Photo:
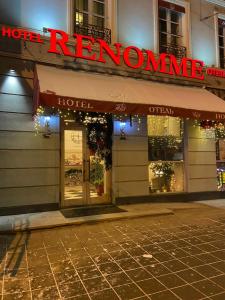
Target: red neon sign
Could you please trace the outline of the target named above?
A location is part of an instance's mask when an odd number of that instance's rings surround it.
[[[225,78],[225,70],[222,70],[214,68],[208,68],[206,71],[207,75],[216,77]]]
[[[96,39],[90,36],[86,36],[77,34],[73,34],[74,40],[74,44],[72,48],[68,46],[69,36],[66,32],[60,30],[50,29],[46,29],[50,34],[50,46],[47,52],[87,60],[89,60],[101,63],[106,63],[106,58],[109,58],[115,65],[119,66],[124,63],[127,67],[134,69],[141,69],[150,72],[158,72],[174,76],[178,76],[200,80],[204,80],[204,75],[203,71],[204,63],[203,61],[186,58],[182,58],[179,62],[174,55],[163,53],[157,57],[152,51],[140,49],[134,46],[123,47],[121,43],[116,43],[112,46],[108,45],[103,39]],[[44,43],[44,41],[39,34],[21,29],[5,27],[2,27],[1,32],[2,36],[16,39],[20,39],[31,42]],[[94,52],[94,48],[98,47],[98,52]]]
[[[28,31],[23,29],[15,28],[7,28],[3,26],[1,30],[1,33],[3,37],[7,37],[15,39],[19,39],[21,40],[33,42],[39,43],[43,43],[45,42],[41,39],[41,35],[34,32]]]

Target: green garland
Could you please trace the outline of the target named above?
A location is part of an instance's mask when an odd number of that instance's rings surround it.
[[[104,114],[92,112],[92,113],[79,112],[75,116],[75,121],[85,125],[87,129],[87,143],[89,148],[92,153],[96,154],[104,161],[106,170],[111,169],[112,165],[112,143],[113,125],[112,114]]]
[[[90,150],[91,151],[95,153],[104,161],[106,169],[107,170],[111,169],[112,165],[112,143],[113,125],[112,116],[110,115],[106,115],[105,120],[106,118],[106,124],[102,124],[97,122],[95,123],[89,123],[87,126],[87,143]]]

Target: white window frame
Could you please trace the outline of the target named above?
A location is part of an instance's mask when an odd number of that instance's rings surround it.
[[[219,43],[219,28],[218,23],[219,19],[221,19],[225,21],[225,14],[220,14],[216,12],[215,13],[215,18],[214,16],[215,24],[215,33],[216,49],[216,66],[219,68],[221,68],[220,64],[220,60]],[[225,35],[224,37],[224,43],[225,41]]]
[[[185,12],[183,15],[181,22],[183,41],[182,46],[186,47],[187,51],[187,56],[190,57],[192,56],[192,51],[190,42],[191,40],[190,19],[190,3],[189,3],[184,0],[164,0],[164,1],[181,6],[185,7]],[[155,26],[154,35],[154,51],[155,53],[159,53],[159,17],[158,10],[159,12],[158,0],[154,0],[153,5],[154,5],[153,10],[154,8],[154,28]]]
[[[117,0],[105,0],[105,26],[103,27],[110,29],[111,31],[111,42],[114,43],[117,41]],[[67,29],[68,33],[72,35],[74,32],[74,4],[75,0],[67,0]]]

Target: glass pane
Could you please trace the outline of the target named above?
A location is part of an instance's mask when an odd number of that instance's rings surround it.
[[[175,11],[171,10],[170,11],[171,21],[174,22],[179,23],[179,22],[181,15],[181,14]]]
[[[64,130],[64,148],[65,156],[64,161],[65,179],[64,177],[65,185],[65,202],[66,200],[83,199],[83,146],[82,148],[83,141],[82,130]]]
[[[160,33],[160,42],[159,40],[160,45],[166,45],[167,43],[167,34]]]
[[[76,0],[75,5],[75,9],[81,11],[88,11],[88,0]]]
[[[221,68],[225,68],[225,60],[224,59],[220,59],[220,66]]]
[[[94,14],[97,14],[103,16],[105,15],[104,8],[105,8],[104,3],[101,3],[94,1],[93,6],[93,10]]]
[[[100,28],[104,28],[104,18],[93,16],[93,25],[94,25]]]
[[[224,52],[225,49],[223,48],[221,48],[219,49],[220,57],[221,58],[223,59],[225,56],[225,50]]]
[[[148,144],[149,142],[149,161],[156,161],[160,160],[165,161],[176,161],[183,160],[183,141],[180,139],[172,136],[168,136],[166,137],[149,137]]]
[[[170,117],[154,116],[148,116],[148,131],[149,157],[149,161],[159,161],[157,160],[166,161],[179,161],[183,160],[183,121],[179,118]]]
[[[219,191],[224,191],[225,189],[225,163],[221,162],[217,162],[217,187]]]
[[[149,164],[149,187],[150,193],[171,192],[182,192],[183,190],[184,184],[184,180],[183,163],[177,162],[155,162]]]
[[[219,27],[219,35],[223,36],[224,34],[224,32],[223,27]]]
[[[159,31],[162,32],[167,32],[167,22],[162,20],[160,20],[159,23]]]
[[[182,137],[182,119],[181,119],[177,117],[161,116],[157,116],[151,115],[153,116],[148,116],[148,136],[169,136],[171,135],[177,137]]]
[[[104,190],[104,182],[105,174],[104,161],[95,154],[91,155],[90,156],[90,197],[98,197],[104,195],[105,191]]]
[[[165,8],[159,7],[159,18],[165,19],[166,21],[167,17],[167,10]]]
[[[171,44],[174,45],[179,45],[180,44],[179,41],[179,37],[171,35]]]
[[[223,139],[219,139],[217,143],[217,148],[218,158],[216,159],[220,160],[225,161],[225,140]]]
[[[83,25],[88,25],[88,14],[83,13],[79,12],[76,12],[76,25],[82,24]]]
[[[219,45],[220,47],[224,47],[224,40],[225,38],[223,37],[219,37]]]
[[[179,25],[172,23],[171,24],[171,33],[175,35],[179,35]]]

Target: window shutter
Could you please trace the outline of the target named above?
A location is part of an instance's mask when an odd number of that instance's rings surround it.
[[[182,6],[177,5],[173,3],[162,0],[158,0],[158,3],[159,7],[162,7],[172,10],[182,13],[185,13],[185,8]]]

